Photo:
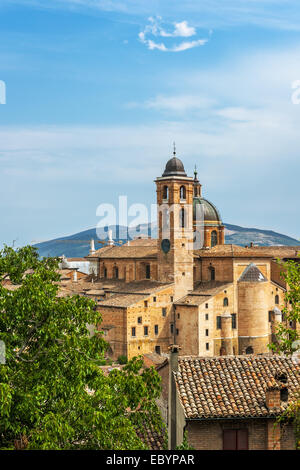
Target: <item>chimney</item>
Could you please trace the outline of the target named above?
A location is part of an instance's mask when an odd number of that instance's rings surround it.
[[[271,412],[275,409],[280,407],[280,401],[281,403],[280,396],[280,387],[276,385],[270,385],[270,383],[266,391],[266,405],[269,411]]]
[[[169,442],[168,444],[169,450],[174,450],[177,445],[177,395],[176,385],[174,377],[174,372],[176,373],[178,370],[178,358],[180,346],[176,345],[172,345],[169,349],[170,350],[169,361],[169,387],[168,420],[168,426]]]
[[[95,244],[94,239],[91,239],[90,244],[90,250],[89,254],[94,254],[95,252]]]
[[[275,419],[269,419],[267,423],[267,450],[280,450],[281,444],[281,435],[280,426],[275,426]],[[269,413],[276,412],[280,406],[281,398],[281,391],[279,385],[273,385],[270,382],[266,391],[266,405],[268,409]]]
[[[250,242],[250,247],[252,248],[254,246],[253,242]]]
[[[77,282],[78,278],[77,272],[76,268],[73,272],[73,282]]]

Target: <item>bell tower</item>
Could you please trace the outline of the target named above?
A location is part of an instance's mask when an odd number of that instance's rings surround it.
[[[188,177],[186,173],[182,161],[176,157],[176,151],[174,146],[173,158],[168,161],[163,175],[155,180],[157,188],[158,230],[158,279],[162,282],[174,282],[174,301],[186,295],[188,291],[193,290],[193,201],[194,181],[192,177]]]

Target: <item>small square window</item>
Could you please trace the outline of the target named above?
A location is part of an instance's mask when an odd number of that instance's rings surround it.
[[[209,350],[209,343],[206,343],[206,350]]]
[[[144,336],[148,336],[148,326],[144,326]]]
[[[155,351],[157,354],[161,354],[161,351],[160,346],[155,346]]]
[[[137,321],[139,325],[140,324],[142,323],[142,317],[138,317]]]

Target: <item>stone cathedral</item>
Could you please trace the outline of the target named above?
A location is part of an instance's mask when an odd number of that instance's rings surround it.
[[[279,322],[285,321],[281,311],[284,306],[284,297],[287,287],[280,275],[280,269],[276,259],[296,259],[299,247],[261,247],[253,246],[247,247],[225,244],[225,229],[217,208],[202,195],[202,188],[196,170],[193,176],[188,176],[183,164],[174,152],[173,156],[167,163],[163,174],[155,179],[158,210],[158,239],[139,237],[121,246],[111,240],[109,244],[97,250],[92,249],[87,257],[94,270],[93,288],[86,293],[97,301],[97,308],[101,311],[103,320],[101,327],[110,346],[109,353],[114,360],[123,354],[128,357],[155,352],[159,354],[167,353],[171,344],[180,345],[180,355],[209,356],[271,353],[267,345],[273,340],[276,327]],[[198,233],[201,243],[193,243]]]

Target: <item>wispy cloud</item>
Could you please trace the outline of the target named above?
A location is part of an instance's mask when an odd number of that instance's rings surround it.
[[[186,20],[179,22],[175,22],[173,25],[173,30],[167,30],[162,25],[162,19],[159,15],[158,17],[149,17],[149,24],[147,24],[143,31],[140,32],[138,36],[141,42],[147,46],[149,50],[157,49],[164,52],[181,52],[196,47],[205,45],[208,39],[196,39],[189,41],[185,41],[175,44],[172,42],[167,45],[165,42],[157,42],[154,38],[162,37],[170,39],[171,38],[185,38],[197,35],[196,27],[190,26]]]

